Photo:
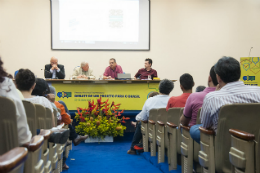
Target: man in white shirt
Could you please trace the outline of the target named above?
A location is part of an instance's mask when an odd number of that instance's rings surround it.
[[[240,63],[235,59],[231,57],[223,57],[219,59],[214,68],[216,73],[217,80],[219,84],[216,89],[216,91],[208,93],[205,97],[203,103],[200,115],[201,121],[203,123],[199,125],[195,125],[190,128],[190,132],[191,136],[196,142],[200,143],[200,134],[199,127],[202,126],[203,128],[212,129],[217,133],[218,120],[220,108],[225,105],[229,104],[238,103],[260,103],[260,87],[254,86],[250,86],[244,85],[243,81],[239,81],[241,73],[240,67]]]
[[[141,112],[135,117],[137,118],[135,118],[137,122],[132,122],[134,121],[131,122],[133,126],[134,125],[136,128],[136,123],[140,122],[141,120]],[[148,99],[155,96],[159,94],[160,93],[153,91],[155,92],[151,92],[148,97]]]
[[[143,122],[144,121],[148,120],[149,116],[149,112],[151,109],[158,108],[166,108],[168,101],[170,97],[169,96],[170,92],[172,91],[174,86],[172,81],[168,80],[169,79],[165,79],[161,81],[159,85],[159,95],[157,95],[146,100],[141,112],[140,113],[140,118]],[[141,130],[141,123],[138,123],[136,127],[136,129],[132,142],[130,150],[127,151],[128,154],[136,154],[134,147],[135,145],[139,143],[142,137]]]
[[[93,74],[93,70],[89,68],[89,63],[85,61],[81,62],[81,67],[77,67],[74,71],[73,75],[73,79],[81,78],[90,79],[95,79],[95,76]]]

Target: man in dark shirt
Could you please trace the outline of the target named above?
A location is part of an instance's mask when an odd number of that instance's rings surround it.
[[[150,75],[152,80],[155,77],[157,77],[157,71],[151,68],[152,64],[152,60],[148,58],[146,59],[145,60],[145,68],[139,69],[140,70],[136,73],[135,78],[135,79],[139,78],[140,79],[148,79],[149,74]]]
[[[44,74],[45,78],[51,78],[56,79],[54,78],[63,79],[65,78],[65,70],[63,65],[59,64],[58,63],[58,59],[54,57],[52,57],[50,61],[50,64],[45,65],[45,67]]]

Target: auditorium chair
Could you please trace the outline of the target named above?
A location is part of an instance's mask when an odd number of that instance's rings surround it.
[[[25,110],[27,118],[28,125],[30,130],[33,133],[31,134],[36,134],[37,129],[36,126],[36,110],[34,104],[31,103],[31,102],[24,100],[23,99],[23,103]],[[51,133],[50,130],[43,130],[39,135],[43,136],[45,141],[48,141],[49,138]],[[30,165],[30,162],[26,163],[26,164]],[[28,161],[30,160],[29,158]],[[30,172],[29,170],[28,172]]]
[[[17,147],[7,152],[2,155],[0,155],[0,173],[23,173],[24,171],[24,165],[27,158],[28,152],[28,151],[26,148],[22,147]]]
[[[25,110],[27,118],[28,125],[31,132],[33,136],[36,135],[37,130],[36,127],[36,112],[34,104],[31,103],[31,102],[24,100],[22,100]]]
[[[65,154],[65,156],[67,159],[69,155],[69,151],[72,149],[72,145],[70,145],[66,146],[66,142],[65,144],[57,144],[58,146],[58,166],[61,171],[62,171],[63,164],[62,166],[63,155]],[[63,123],[60,125],[56,127],[60,128],[67,129],[69,130],[68,125],[66,125]],[[56,109],[54,113],[55,123],[56,121],[55,125],[57,122],[57,117],[56,113],[57,115]],[[72,142],[70,141],[69,140],[68,138],[68,141],[69,142]]]
[[[55,128],[57,125],[57,120],[58,122],[57,115],[58,111],[57,110],[53,108],[53,112],[54,116],[55,120],[54,118]]]
[[[165,131],[165,125],[167,121],[167,113],[166,108],[161,108],[158,110],[158,114],[156,130],[157,131],[156,136],[156,142],[158,146],[158,163],[161,163],[165,161]]]
[[[156,156],[156,124],[159,112],[159,109],[156,110],[158,110],[157,113],[158,114],[152,114],[152,116],[149,115],[148,122],[148,140],[149,140],[151,156]]]
[[[39,104],[34,104],[36,111],[36,128],[39,129],[46,129],[46,120],[47,122],[46,113],[46,108]],[[45,139],[44,142],[43,153],[42,158],[44,162],[45,173],[48,173],[52,171],[52,165],[51,160],[49,156],[50,152],[48,146],[48,139]]]
[[[1,155],[17,147],[19,147],[18,138],[17,119],[16,114],[16,110],[17,110],[13,101],[5,97],[0,97],[0,111],[1,109],[0,117],[1,121],[0,122],[0,132],[1,130],[0,137],[1,140],[0,145],[0,155]],[[44,138],[43,137],[38,135],[39,136],[33,136],[30,142],[22,145],[27,148],[28,152],[27,160],[26,161],[24,165],[24,172],[37,173],[42,173],[44,170],[44,166],[42,158],[41,160],[42,152],[42,145],[43,147]]]
[[[194,168],[196,172],[201,172],[201,167],[198,160],[198,153],[200,149],[200,145],[191,138],[190,133],[190,127],[188,126],[183,126],[181,123],[182,135],[181,147],[182,161],[183,161],[182,166],[182,173],[192,173]],[[201,108],[200,108],[197,114],[196,124],[201,124],[200,121],[200,116]]]
[[[66,143],[64,144],[56,144],[57,146],[58,160],[58,164],[57,166],[59,171],[62,172],[62,167],[63,167],[62,163],[63,159],[63,156],[67,151],[65,151],[69,146],[66,147]],[[49,117],[48,120],[47,119],[49,125],[51,125],[50,122],[51,122],[52,114],[51,110],[48,108],[46,108],[46,117]],[[67,129],[68,129],[68,125],[65,125],[63,122],[61,125],[57,126],[56,127],[60,129],[62,128]],[[57,117],[56,115],[55,115],[54,114],[55,122]],[[67,156],[69,155],[67,154],[64,156],[68,158]],[[54,154],[53,156],[56,158]],[[52,145],[54,145],[53,142]],[[69,148],[68,150],[69,153]]]
[[[36,133],[36,110],[34,104],[28,101],[24,100],[23,99],[23,104],[26,112],[28,124],[31,131],[32,132]],[[56,143],[55,145],[49,143],[49,157],[51,161],[52,165],[52,170],[58,169],[57,168],[58,160],[56,148],[57,147]],[[46,136],[46,132],[43,132],[43,131],[39,134],[44,136],[45,140],[49,140],[48,139]],[[46,129],[50,129],[52,128],[50,123],[49,122],[47,127],[46,125]],[[45,129],[44,131],[46,131]]]
[[[167,125],[166,130],[167,128],[167,133],[169,141],[168,150],[168,158],[169,170],[176,170],[177,168],[178,155],[180,156],[181,153],[180,148],[181,135],[180,130],[177,129],[179,123],[180,117],[181,116],[183,112],[183,108],[171,108],[168,110],[167,119]]]
[[[67,148],[64,150],[66,150],[64,154],[66,155],[66,157],[67,159],[69,155],[69,151],[72,150],[72,144],[69,145],[65,147]],[[58,120],[57,121],[57,116],[54,115],[58,115],[56,114],[58,113],[56,109],[53,109],[53,111],[55,120],[55,127],[57,126],[57,122]],[[69,129],[68,126],[69,125],[64,125],[64,128]],[[68,139],[68,142],[72,143],[72,141]]]
[[[149,152],[149,148],[148,135],[149,137],[148,130],[148,121],[142,121],[141,124],[141,129],[143,144],[144,152]],[[158,112],[158,109],[151,109],[149,112],[149,119],[152,119],[157,116]]]
[[[57,151],[59,146],[59,144],[55,144],[55,143],[50,142],[48,143],[49,145],[49,158],[51,162],[52,166],[52,171],[57,172],[61,171],[59,167],[58,169],[58,154],[59,152]],[[47,129],[51,129],[52,127],[52,113],[51,109],[47,108],[45,108],[46,110],[46,127]],[[54,117],[56,116],[55,114]],[[54,120],[55,122],[55,119]]]
[[[259,139],[260,135],[259,130],[255,131],[254,130],[254,134],[235,129],[230,129],[229,131],[231,135],[231,146],[229,154],[229,159],[232,165],[232,173],[258,173],[260,172],[259,165],[259,158],[260,154],[259,153]]]
[[[231,164],[229,160],[230,154],[229,156],[229,151],[231,147],[231,140],[230,136],[229,129],[239,129],[239,130],[254,134],[257,131],[259,131],[259,126],[260,118],[259,114],[260,110],[260,103],[252,103],[250,104],[238,104],[226,105],[222,107],[219,112],[219,116],[217,130],[217,136],[214,131],[200,127],[200,143],[201,149],[199,152],[199,162],[203,169],[203,173],[207,172],[208,173],[216,173],[214,172],[223,173],[232,173],[232,168]]]

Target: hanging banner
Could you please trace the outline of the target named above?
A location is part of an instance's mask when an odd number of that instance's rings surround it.
[[[241,57],[240,60],[241,72],[241,76],[240,80],[244,82],[246,85],[259,86],[260,86],[260,58],[258,57]]]
[[[94,100],[96,102],[98,98],[102,97],[102,102],[108,99],[111,104],[113,100],[117,104],[121,103],[120,109],[131,110],[141,110],[150,93],[154,91],[158,91],[159,82],[157,83],[108,83],[104,84],[92,83],[54,83],[54,82],[50,84],[55,87],[56,91],[56,100],[61,100],[65,102],[69,110],[76,110],[77,107],[86,108],[88,107],[88,101]]]

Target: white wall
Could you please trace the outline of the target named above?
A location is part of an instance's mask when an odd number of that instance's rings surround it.
[[[151,0],[151,51],[55,51],[51,50],[50,0],[0,0],[0,55],[4,61],[4,65],[7,71],[12,74],[19,68],[29,68],[39,77],[43,77],[43,73],[40,69],[49,62],[50,57],[54,56],[58,58],[60,63],[65,65],[66,73],[66,78],[68,78],[75,66],[78,66],[82,60],[88,60],[96,76],[101,75],[108,64],[109,58],[116,58],[118,63],[122,66],[124,71],[134,74],[139,68],[143,67],[144,59],[148,57],[153,59],[154,63],[153,68],[157,70],[160,78],[179,79],[180,74],[189,73],[193,75],[196,85],[207,85],[207,79],[210,68],[221,56],[226,55],[238,58],[248,56],[249,48],[254,47],[250,56],[260,56],[260,0]],[[180,95],[179,82],[177,82],[172,95]]]

